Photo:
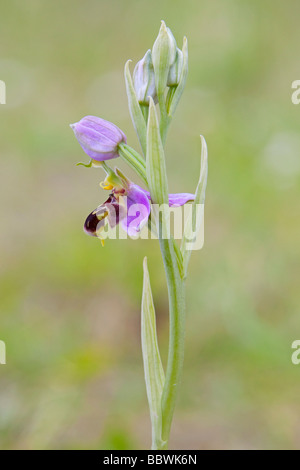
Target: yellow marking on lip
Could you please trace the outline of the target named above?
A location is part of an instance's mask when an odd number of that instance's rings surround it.
[[[113,185],[110,184],[105,182],[100,182],[100,187],[105,190],[111,190],[113,189]]]
[[[101,221],[108,216],[108,211],[105,211],[104,213],[99,216],[98,216],[96,211],[95,213],[96,215],[98,220]]]

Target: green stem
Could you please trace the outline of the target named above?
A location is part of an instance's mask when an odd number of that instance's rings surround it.
[[[178,387],[180,383],[183,365],[184,353],[185,323],[185,288],[184,281],[180,274],[180,270],[174,248],[173,239],[160,239],[160,246],[163,259],[167,282],[169,302],[169,344],[168,359],[166,375],[162,398],[162,441],[165,442],[163,449],[167,448],[177,395]]]
[[[121,143],[118,147],[120,157],[134,170],[143,181],[148,188],[148,184],[146,174],[146,166],[145,161],[141,155],[129,146],[127,144]]]
[[[163,238],[161,231],[161,226],[159,226],[159,241],[165,270],[168,289],[169,309],[169,345],[167,367],[165,381],[161,399],[162,413],[162,430],[161,441],[163,442],[162,449],[167,449],[170,432],[177,396],[178,387],[180,383],[183,365],[184,351],[185,325],[185,288],[184,281],[182,277],[182,260],[179,260],[174,247],[175,243],[172,238]],[[171,122],[171,118],[168,114],[164,94],[158,95],[158,102],[160,110],[160,134],[163,147],[164,146],[169,126]]]
[[[102,168],[108,176],[112,177],[116,177],[115,172],[107,165],[105,161],[103,161],[98,165],[102,167]]]

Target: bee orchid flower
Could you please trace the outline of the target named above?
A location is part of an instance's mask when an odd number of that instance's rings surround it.
[[[84,226],[84,230],[88,235],[101,237],[101,232],[104,228],[107,220],[110,228],[113,228],[120,223],[122,228],[127,232],[130,237],[134,237],[138,235],[142,228],[147,224],[151,210],[151,199],[150,192],[145,190],[138,185],[130,181],[122,175],[122,186],[112,186],[107,178],[101,185],[103,189],[110,190],[111,192],[107,200],[90,213],[85,222]],[[186,193],[179,193],[175,194],[169,194],[169,207],[176,207],[182,206],[188,202],[193,201],[195,197],[194,194]]]

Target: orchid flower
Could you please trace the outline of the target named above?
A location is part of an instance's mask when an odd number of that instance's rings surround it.
[[[127,232],[130,237],[134,237],[138,235],[142,228],[147,224],[151,210],[151,199],[150,192],[145,190],[138,185],[130,181],[122,175],[122,186],[118,185],[114,187],[110,184],[110,179],[109,175],[101,185],[103,189],[110,190],[111,192],[107,200],[90,213],[85,222],[84,226],[84,230],[88,235],[101,237],[101,232],[104,228],[106,219],[111,229],[120,223],[123,229]],[[180,193],[176,194],[169,194],[169,207],[179,207],[195,199],[195,195],[188,193]],[[121,172],[116,168],[116,171],[120,176]]]

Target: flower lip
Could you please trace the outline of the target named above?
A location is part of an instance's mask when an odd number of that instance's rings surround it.
[[[138,234],[147,222],[150,214],[151,208],[150,202],[148,198],[145,190],[135,184],[131,184],[126,194],[126,217],[122,218],[121,223],[122,228],[127,232],[130,237],[138,235]]]
[[[70,125],[79,143],[87,155],[94,160],[102,161],[118,157],[118,145],[122,142],[127,143],[126,135],[114,124],[101,118],[94,116],[86,116],[76,123]]]
[[[93,236],[98,236],[103,229],[105,225],[107,219],[111,228],[115,227],[126,214],[125,210],[119,203],[118,197],[115,197],[114,193],[111,193],[106,201],[89,214],[84,224],[84,230],[86,234]]]
[[[85,222],[84,226],[84,230],[86,234],[93,236],[97,236],[97,233],[103,226],[104,228],[105,220],[104,218],[100,221],[96,214],[97,210],[96,210],[91,213],[90,213]]]

